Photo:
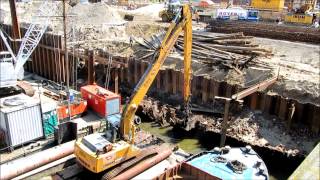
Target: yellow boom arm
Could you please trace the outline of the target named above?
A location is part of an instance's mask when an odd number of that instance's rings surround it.
[[[192,17],[189,5],[183,5],[182,10],[182,14],[175,19],[171,24],[161,44],[158,58],[146,71],[135,88],[129,104],[126,107],[122,115],[120,132],[124,139],[133,143],[134,137],[135,128],[133,120],[138,106],[141,102],[146,94],[159,71],[165,60],[168,55],[173,47],[179,36],[182,31],[184,31],[184,90],[183,94],[185,103],[189,101],[190,93],[191,67],[191,61],[192,39]],[[131,135],[129,134],[131,130]]]

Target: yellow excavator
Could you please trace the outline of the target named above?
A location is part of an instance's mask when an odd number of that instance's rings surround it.
[[[175,18],[169,27],[167,32],[159,48],[158,56],[152,64],[148,68],[136,86],[128,104],[126,106],[121,115],[111,117],[106,120],[111,124],[105,133],[96,133],[88,135],[76,141],[75,146],[74,153],[78,162],[87,169],[95,173],[99,173],[115,166],[142,155],[142,149],[135,145],[135,139],[136,127],[134,122],[136,110],[148,91],[165,60],[171,51],[181,32],[184,32],[184,92],[183,92],[185,107],[188,103],[190,98],[191,64],[192,36],[192,15],[190,6],[187,4],[181,7]],[[116,134],[119,133],[119,138],[115,138],[114,134]]]
[[[313,22],[314,18],[315,18],[320,15],[318,14],[320,13],[316,12],[311,13],[311,11],[315,9],[316,3],[318,1],[314,0],[305,0],[307,1],[302,1],[296,5],[294,5],[298,7],[294,7],[293,0],[290,4],[288,11],[289,11],[285,16],[285,22],[290,23],[302,24],[311,25]]]

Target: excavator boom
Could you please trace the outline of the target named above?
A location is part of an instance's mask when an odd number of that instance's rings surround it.
[[[186,103],[189,101],[190,94],[191,58],[192,34],[192,22],[191,13],[189,5],[184,5],[172,24],[170,25],[158,52],[158,56],[152,64],[148,68],[134,90],[130,100],[120,118],[120,114],[112,115],[107,117],[108,125],[104,134],[97,133],[88,135],[76,141],[75,146],[74,153],[79,163],[81,164],[89,170],[93,172],[98,173],[111,168],[121,163],[131,163],[131,160],[138,161],[144,158],[147,154],[142,151],[135,143],[135,129],[134,120],[137,107],[143,99],[155,78],[178,38],[181,32],[184,31],[184,67],[184,99]],[[118,132],[120,133],[120,139],[116,140]],[[120,132],[117,130],[120,124]]]
[[[137,107],[141,102],[152,84],[154,80],[165,60],[171,51],[181,32],[184,31],[184,95],[184,101],[187,102],[189,101],[190,93],[191,66],[191,60],[192,38],[192,17],[190,7],[189,5],[184,5],[182,8],[182,12],[180,12],[170,26],[161,44],[158,57],[148,68],[140,80],[134,91],[129,103],[122,114],[121,125],[120,133],[125,140],[130,140],[134,139],[133,121]],[[130,131],[132,133],[130,136]]]

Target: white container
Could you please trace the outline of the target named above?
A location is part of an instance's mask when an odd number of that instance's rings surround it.
[[[42,113],[45,113],[51,111],[56,110],[58,105],[57,103],[58,102],[42,94],[41,95],[41,107]],[[40,101],[39,99],[39,95],[36,93],[37,94],[33,97],[36,99]]]
[[[40,106],[39,101],[24,94],[16,95],[4,98],[0,98],[0,128],[5,132],[6,136],[6,143],[9,147],[13,148],[17,146],[43,137],[44,136],[43,131],[41,115]]]
[[[238,8],[229,8],[225,9],[217,9],[217,18],[222,19],[231,19],[231,17],[237,17],[237,19],[247,19],[247,11],[246,9]]]

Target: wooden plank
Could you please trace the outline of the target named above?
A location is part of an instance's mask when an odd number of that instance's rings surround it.
[[[303,113],[304,115],[304,110],[305,104],[299,103],[298,102],[294,100],[293,102],[295,103],[295,113],[294,120],[292,121],[297,122],[302,122],[304,121],[304,117]]]
[[[312,123],[311,128],[312,132],[316,134],[319,134],[320,126],[320,107],[316,106],[313,105],[312,119]]]
[[[132,86],[136,83],[135,82],[134,72],[135,74],[134,69],[134,60],[132,59],[130,59],[129,64],[129,66],[127,74],[129,78],[128,77],[129,81],[128,83]]]
[[[136,85],[139,79],[139,70],[137,61],[135,61],[134,64],[134,69],[133,74],[134,72],[133,76],[134,74],[134,82]]]
[[[93,84],[95,80],[94,65],[94,54],[93,50],[89,50],[88,53],[88,55],[89,59],[87,60],[88,66],[88,77],[87,75],[88,80],[87,80],[89,85],[92,85]]]
[[[141,61],[140,61],[139,65],[140,63],[140,70],[139,81],[141,79],[145,71],[145,62]]]
[[[118,94],[119,92],[119,73],[120,65],[117,65],[119,66],[115,68],[115,80],[114,78],[115,86],[115,93]]]
[[[273,77],[273,78],[266,80],[253,86],[238,93],[232,96],[232,99],[236,99],[239,100],[255,92],[264,90],[265,89],[272,84],[276,82],[277,78],[278,77]]]
[[[72,54],[69,55],[70,64],[71,74],[70,72],[70,77],[72,84],[70,85],[74,87],[75,86],[74,81],[75,83],[75,72],[77,67],[76,64],[76,59],[74,55]]]
[[[177,93],[177,71],[173,70],[171,71],[172,75],[171,73],[172,79],[172,93],[175,94]]]
[[[40,50],[39,52],[40,60],[41,75],[46,78],[48,78],[48,74],[47,76],[48,73],[46,57],[46,49],[42,47],[38,46]],[[45,41],[44,37],[43,39],[42,37],[39,43],[39,44],[43,44],[45,45],[44,39]],[[46,35],[44,33],[43,37]]]
[[[275,100],[274,107],[275,107],[274,110],[274,114],[278,116],[279,117],[280,108],[281,100],[281,96],[277,96],[279,95],[275,96]]]
[[[270,112],[270,110],[272,99],[272,97],[267,95],[266,94],[265,99],[264,106],[262,111],[267,114],[271,113]]]
[[[229,98],[225,98],[224,115],[222,125],[221,131],[220,133],[221,137],[220,142],[220,147],[223,147],[225,144],[226,136],[228,125],[229,115],[229,111],[230,103],[231,99]]]
[[[284,98],[280,98],[280,102],[279,115],[278,117],[283,120],[286,120],[286,118],[288,111],[288,107],[287,100]]]
[[[220,83],[216,81],[214,81],[213,84],[213,91],[214,97],[217,96],[219,96],[219,87]]]
[[[214,79],[209,79],[209,85],[207,86],[209,86],[208,90],[208,94],[210,101],[213,101],[214,97]]]
[[[45,59],[47,63],[46,64],[48,72],[47,71],[48,77],[48,79],[53,80],[53,68],[52,63],[50,57],[50,51],[49,49],[45,49],[46,57],[46,59]],[[44,41],[45,39],[45,44],[48,45],[50,45],[51,46],[49,42],[49,40],[50,36],[47,34],[46,33],[44,37],[45,37]]]
[[[257,93],[254,93],[250,95],[250,108],[253,110],[255,110],[257,105]]]
[[[227,84],[228,86],[227,82],[219,82],[220,86],[219,84],[219,96],[223,97],[227,97],[226,96],[227,92],[226,94]]]
[[[232,93],[233,89],[233,86],[229,84],[226,83],[226,96],[224,97],[228,97],[228,98],[232,96],[233,92]]]
[[[287,111],[286,116],[287,129],[290,130],[294,119],[296,110],[296,106],[294,102],[291,102]]]
[[[58,80],[55,78],[57,77],[56,75],[57,71],[54,57],[54,51],[50,50],[49,51],[49,57],[52,71],[51,76],[52,76],[52,80],[54,81]],[[48,39],[51,46],[53,46],[53,34],[50,34],[49,39]]]
[[[61,73],[61,82],[64,82],[65,84],[66,80],[65,65],[65,57],[63,56],[66,56],[62,53],[60,53],[59,59],[60,63]],[[59,36],[59,45],[60,49],[64,49],[63,45],[63,41],[62,36]]]
[[[207,103],[208,101],[208,90],[209,80],[203,77],[202,80],[202,89],[201,87],[202,95],[202,101],[203,103]]]
[[[124,76],[125,78],[124,72],[124,68],[120,66],[119,71],[120,75],[119,76],[119,82],[120,84],[124,82],[125,81]]]
[[[160,90],[161,84],[160,73],[158,73],[156,77],[156,89]]]
[[[160,88],[161,90],[165,90],[165,74],[164,70],[159,69],[161,70],[159,71],[160,77]]]
[[[259,98],[257,99],[259,99],[258,102],[258,107],[257,108],[263,112],[263,111],[265,107],[265,103],[266,97],[265,93],[258,93]]]
[[[197,99],[198,91],[197,86],[198,76],[193,76],[192,80],[191,81],[191,87],[192,97]],[[182,91],[183,93],[183,88]]]
[[[170,74],[170,70],[168,69],[166,70],[164,70],[165,76],[164,86],[165,88],[165,92],[170,93],[171,91],[171,83]]]
[[[61,64],[60,57],[60,52],[58,51],[54,51],[54,60],[57,72],[56,77],[56,81],[60,83],[62,80],[61,74],[62,74]],[[61,48],[60,43],[61,43],[60,41],[61,37],[57,35],[54,35],[54,43],[55,47],[59,48],[57,49]]]
[[[41,57],[41,52],[40,47],[39,47],[35,48],[35,49],[37,56],[36,55],[37,63],[37,74],[41,76],[43,76],[42,72],[43,68],[42,70]]]

